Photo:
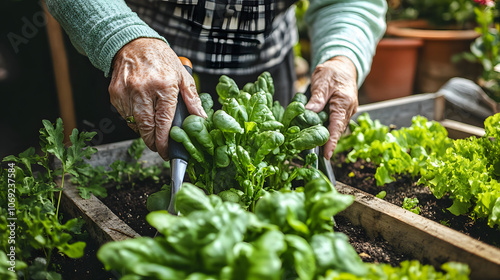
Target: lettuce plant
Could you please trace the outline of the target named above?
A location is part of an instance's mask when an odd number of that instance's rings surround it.
[[[500,185],[498,181],[500,177],[500,113],[486,118],[485,123],[485,135],[479,138],[475,137],[454,140],[452,145],[441,155],[431,156],[426,162],[427,168],[418,182],[429,186],[436,197],[440,198],[448,194],[453,201],[453,205],[447,209],[455,215],[471,213],[476,218],[486,219],[491,227],[500,226]]]
[[[395,181],[398,174],[409,174],[413,176],[419,175],[426,170],[426,159],[433,155],[439,157],[452,144],[452,140],[448,138],[446,129],[437,122],[433,121],[428,121],[425,117],[419,116],[412,117],[412,126],[392,130],[387,126],[383,125],[377,120],[372,120],[367,113],[364,113],[357,118],[357,123],[353,122],[350,123],[351,134],[342,136],[338,143],[335,153],[340,153],[348,150],[347,158],[346,162],[354,162],[359,158],[374,163],[377,167],[375,178],[378,186]]]

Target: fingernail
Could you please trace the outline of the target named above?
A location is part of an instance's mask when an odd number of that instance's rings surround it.
[[[329,151],[327,154],[327,159],[330,160],[332,158],[333,152],[334,151]]]
[[[318,104],[312,103],[307,103],[305,107],[306,109],[314,111],[316,109],[317,105]]]

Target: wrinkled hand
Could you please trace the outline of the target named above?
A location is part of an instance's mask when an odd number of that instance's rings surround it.
[[[127,124],[134,130],[139,133],[147,146],[153,151],[157,151],[163,159],[168,160],[168,138],[177,103],[177,96],[179,92],[183,95],[189,113],[207,118],[196,90],[194,79],[186,70],[173,50],[163,41],[150,38],[140,38],[130,42],[121,49],[114,57],[112,78],[109,88],[111,102],[123,118],[133,116],[136,122]]]
[[[311,96],[310,100],[306,106],[307,109],[317,112],[323,110],[328,102],[329,122],[328,129],[330,133],[330,137],[324,148],[324,157],[330,159],[340,137],[349,123],[350,118],[356,113],[358,105],[357,72],[355,67],[351,60],[346,57],[341,56],[337,56],[317,66],[311,77]]]

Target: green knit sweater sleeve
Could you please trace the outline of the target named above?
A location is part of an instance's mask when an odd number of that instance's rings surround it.
[[[360,86],[369,72],[371,67],[372,58],[375,53],[376,45],[383,35],[386,27],[385,16],[387,9],[387,5],[386,0],[310,0],[310,5],[307,11],[305,20],[309,27],[309,31],[311,39],[312,58],[311,69],[335,56],[346,56],[355,64],[358,74],[358,87]]]
[[[115,55],[124,45],[133,40],[142,37],[156,38],[166,40],[151,28],[138,17],[136,13],[132,12],[123,0],[45,0],[49,11],[61,25],[69,36],[73,44],[79,52],[87,56],[93,65],[104,72],[105,76],[109,76],[111,69],[111,64]]]

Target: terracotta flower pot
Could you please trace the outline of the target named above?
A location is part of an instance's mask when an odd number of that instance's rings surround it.
[[[470,51],[470,44],[480,35],[473,30],[435,29],[431,29],[427,22],[422,20],[416,21],[394,21],[388,22],[386,34],[399,37],[419,39],[423,40],[423,45],[420,51],[417,69],[416,84],[416,90],[419,94],[424,92],[429,93],[435,92],[450,79],[454,77],[461,77],[471,79],[475,79],[480,73],[480,69],[479,65],[468,62],[464,60],[457,62],[452,61],[453,56],[461,53]]]
[[[371,102],[381,101],[391,99],[407,96],[413,93],[418,54],[418,50],[422,45],[422,40],[416,39],[390,38],[384,38],[378,44],[375,55],[373,59],[372,68],[363,85],[363,91]]]

